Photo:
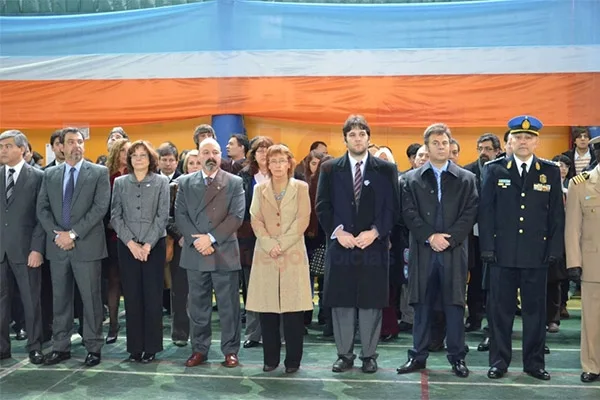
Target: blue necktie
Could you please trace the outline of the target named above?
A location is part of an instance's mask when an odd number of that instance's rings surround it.
[[[62,213],[62,219],[63,229],[67,230],[71,230],[71,209],[74,191],[75,185],[74,179],[74,174],[76,170],[75,167],[71,167],[69,176],[63,198]]]
[[[206,177],[205,180],[206,186],[210,186],[213,180],[213,178],[211,177]]]

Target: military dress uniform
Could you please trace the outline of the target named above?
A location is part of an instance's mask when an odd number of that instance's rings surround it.
[[[482,257],[489,266],[489,300],[488,319],[490,331],[489,378],[501,378],[510,366],[512,352],[511,341],[517,298],[517,289],[521,288],[521,299],[523,330],[523,368],[526,373],[539,379],[547,380],[551,378],[545,370],[544,350],[546,331],[546,297],[547,273],[549,265],[557,262],[564,253],[564,208],[559,169],[555,163],[540,159],[533,155],[527,163],[520,161],[514,156],[490,161],[484,166],[479,215],[480,245]],[[512,119],[508,124],[512,134],[526,133],[537,136],[542,126],[540,121],[532,117],[523,116]],[[523,166],[527,172],[522,175]]]
[[[581,332],[581,363],[583,371],[580,379],[584,382],[591,382],[599,379],[600,373],[600,263],[599,259],[600,251],[600,166],[597,165],[594,169],[576,176],[570,181],[568,192],[565,235],[567,266],[570,276],[579,275],[581,279],[581,301],[582,305]],[[600,146],[600,135],[595,138],[597,142],[596,146]]]

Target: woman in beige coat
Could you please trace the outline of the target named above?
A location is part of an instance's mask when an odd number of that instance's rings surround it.
[[[247,309],[258,312],[262,329],[265,372],[273,371],[279,365],[281,341],[279,330],[280,319],[282,318],[286,345],[286,357],[284,362],[287,373],[295,373],[299,368],[303,351],[303,312],[313,308],[311,295],[308,259],[304,239],[304,233],[308,225],[311,211],[308,185],[304,182],[291,178],[295,167],[293,157],[288,148],[282,145],[272,145],[267,152],[267,161],[271,179],[255,186],[250,211],[252,228],[257,238],[248,290]]]

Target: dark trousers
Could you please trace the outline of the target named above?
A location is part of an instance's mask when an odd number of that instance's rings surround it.
[[[484,307],[485,303],[485,294],[482,287],[483,279],[483,264],[480,257],[480,251],[479,238],[474,236],[469,240],[469,245],[474,247],[470,250],[469,254],[473,257],[470,263],[470,276],[467,293],[467,304],[469,315],[468,319],[473,323],[481,323],[481,321],[485,315],[485,311]]]
[[[174,253],[173,258],[170,264],[171,282],[171,306],[172,324],[171,337],[173,341],[187,341],[189,338],[190,323],[187,311],[188,290],[189,290],[187,275],[187,271],[179,266],[182,249],[176,241],[174,247]]]
[[[448,355],[447,358],[451,363],[460,360],[464,360],[466,355],[465,348],[465,339],[463,317],[464,319],[464,307],[456,305],[442,304],[440,300],[444,298],[442,290],[444,280],[452,277],[444,277],[443,267],[440,263],[433,261],[427,283],[427,288],[424,303],[413,304],[414,311],[413,338],[413,349],[409,350],[409,357],[414,358],[419,361],[425,361],[428,357],[429,353],[428,348],[431,341],[431,327],[434,317],[436,308],[440,304],[446,318],[446,331]]]
[[[569,290],[570,282],[569,278],[564,280],[560,281],[561,291],[561,305],[562,307],[566,307],[569,299]]]
[[[398,291],[394,285],[390,285],[389,298],[389,305],[382,310],[382,317],[381,336],[396,335],[400,332],[398,321],[398,316],[396,311],[397,307],[396,307],[398,296]]]
[[[52,339],[53,306],[53,299],[52,284],[50,264],[48,260],[44,260],[44,262],[40,268],[41,270],[41,288],[40,299],[41,307],[42,329],[42,341],[45,342]]]
[[[164,266],[166,255],[165,239],[161,238],[151,251],[146,263],[135,259],[126,245],[119,241],[118,246],[118,256],[120,267],[126,315],[127,351],[131,353],[156,353],[163,350],[162,340],[163,336],[162,315],[162,294],[164,282]]]
[[[303,319],[304,311],[276,314],[278,313],[260,313],[259,315],[262,332],[263,342],[264,364],[270,366],[277,366],[280,362],[281,339],[280,334],[280,319],[283,319],[283,326],[285,339],[286,353],[284,364],[286,368],[296,368],[300,366],[303,352],[303,340],[304,334]]]
[[[490,276],[489,301],[487,310],[490,335],[490,343],[489,362],[490,366],[506,371],[510,365],[512,356],[512,345],[511,338],[516,306],[517,290],[520,286],[523,330],[523,365],[525,372],[545,368],[544,351],[546,332],[546,292],[547,268],[537,268],[527,269],[502,267],[494,265],[489,268]]]
[[[546,324],[553,322],[560,325],[560,318],[561,296],[561,281],[556,281],[547,283],[546,308]]]

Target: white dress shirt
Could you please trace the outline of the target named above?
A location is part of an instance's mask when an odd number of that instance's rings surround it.
[[[25,163],[26,162],[23,158],[19,163],[12,167],[5,165],[5,181],[6,187],[8,184],[8,179],[9,173],[10,175],[9,169],[14,169],[15,171],[13,174],[13,180],[15,185],[16,185],[18,178],[19,175]]]
[[[533,155],[530,156],[528,160],[522,160],[515,155],[514,156],[514,157],[518,172],[521,177],[522,173],[522,164],[525,163],[526,165],[526,172],[528,172],[531,170],[531,166],[533,161]]]

